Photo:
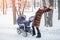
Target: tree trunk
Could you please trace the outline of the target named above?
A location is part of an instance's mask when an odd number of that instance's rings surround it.
[[[16,9],[15,4],[15,0],[12,0],[12,4],[13,16],[13,24],[16,24]]]
[[[60,20],[60,0],[58,0],[58,20]]]
[[[7,8],[6,9],[7,5],[6,0],[2,0],[3,6],[3,14],[6,14]]]
[[[4,13],[4,0],[2,0],[3,6],[3,15]]]
[[[21,0],[18,0],[18,14],[20,17],[21,13]]]
[[[48,23],[51,28],[53,23],[52,22],[53,15],[53,11],[49,11],[51,12],[48,12],[48,21],[49,19]],[[49,0],[49,3],[52,7],[54,3],[54,0]]]
[[[24,15],[24,10],[26,6],[27,0],[25,0],[22,12],[22,15]]]
[[[49,11],[51,12],[45,13],[44,14],[45,26],[52,26],[52,19],[53,11]],[[49,6],[50,5],[53,6],[53,0],[49,0],[49,5],[47,5],[46,2],[48,1],[44,0],[43,1],[43,5],[45,6]]]
[[[47,18],[48,19],[47,13],[44,13],[44,19],[45,23],[44,21],[45,26],[49,26],[46,24],[48,24],[47,20],[48,22]],[[42,0],[43,2],[43,6],[46,6],[46,0]]]
[[[35,0],[34,1],[34,9],[36,6],[36,4],[35,6],[36,2]]]
[[[19,14],[17,15],[24,15],[24,10],[26,6],[27,0],[23,1],[25,0],[18,0],[19,4],[18,5],[18,10]]]
[[[54,0],[54,6],[56,10],[56,0]]]

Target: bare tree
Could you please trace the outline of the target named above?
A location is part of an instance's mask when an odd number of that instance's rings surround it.
[[[54,0],[54,5],[56,10],[56,0]]]
[[[26,6],[27,0],[23,1],[25,0],[18,0],[18,15],[23,15],[24,14],[24,10]]]
[[[60,0],[58,0],[58,20],[60,20]]]
[[[7,4],[6,0],[2,0],[3,8],[3,14],[6,14],[7,8]]]
[[[27,0],[25,0],[22,12],[22,16],[24,14],[24,10],[26,6]]]
[[[21,9],[20,11],[21,7],[21,0],[18,0],[18,13],[16,14],[21,15]]]
[[[51,12],[45,13],[44,14],[45,26],[52,26],[52,23],[53,11],[49,11]],[[47,5],[46,3],[47,1],[46,0],[42,0],[43,2],[43,6],[49,6],[50,5],[53,6],[53,1],[55,0],[49,0],[49,5]]]
[[[52,18],[53,20],[53,11],[49,11],[51,12],[48,12],[48,21],[49,19],[48,23],[51,28],[53,24]],[[49,2],[50,6],[54,6],[54,0],[49,0]]]
[[[48,24],[47,20],[48,22],[47,18],[48,19],[47,13],[44,13],[44,16],[45,26],[49,26],[46,24]],[[43,4],[43,6],[46,6],[46,0],[42,0]]]
[[[4,13],[4,0],[2,0],[3,6],[3,15]]]
[[[36,1],[34,0],[34,9],[35,7]]]
[[[13,16],[13,23],[16,24],[16,11],[15,0],[12,0],[12,4]]]

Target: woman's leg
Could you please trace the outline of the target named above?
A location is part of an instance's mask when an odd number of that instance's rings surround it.
[[[41,34],[38,27],[36,27],[37,31],[37,38],[40,38],[41,36]]]
[[[36,35],[34,26],[32,26],[32,36]]]

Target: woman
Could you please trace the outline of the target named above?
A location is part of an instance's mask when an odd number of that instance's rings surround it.
[[[53,7],[51,6],[48,7],[44,6],[40,8],[39,7],[38,11],[37,11],[32,24],[32,30],[33,28],[32,33],[33,33],[32,36],[36,35],[34,27],[36,27],[37,33],[37,38],[40,38],[41,36],[41,34],[39,30],[39,27],[41,19],[43,13],[46,12],[53,10]]]

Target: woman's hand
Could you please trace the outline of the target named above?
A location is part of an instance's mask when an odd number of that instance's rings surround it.
[[[41,10],[44,10],[44,7],[40,7]]]
[[[53,6],[48,7],[53,10]]]

